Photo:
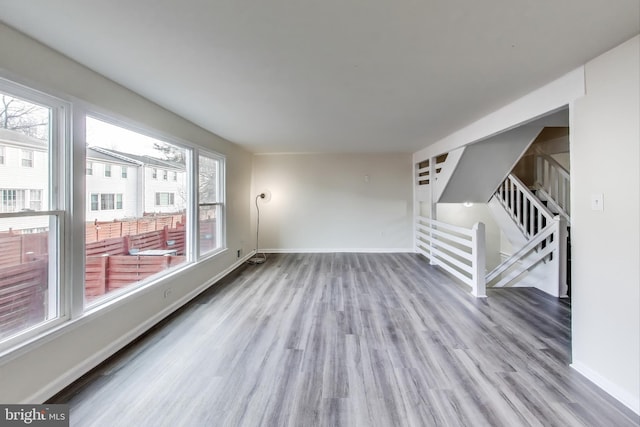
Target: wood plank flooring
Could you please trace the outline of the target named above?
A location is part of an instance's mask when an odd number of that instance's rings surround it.
[[[475,299],[446,276],[415,254],[272,254],[264,265],[240,268],[136,342],[52,399],[49,403],[70,403],[71,425],[78,426],[540,426],[638,426],[639,418],[570,368],[570,305],[531,289],[488,290],[488,299]]]

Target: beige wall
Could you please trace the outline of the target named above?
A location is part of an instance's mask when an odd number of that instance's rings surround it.
[[[631,40],[586,64],[585,72],[587,95],[575,102],[571,132],[572,229],[572,258],[573,366],[633,408],[640,412],[640,121],[640,36]],[[591,210],[591,198],[592,194],[604,194],[604,211]]]
[[[272,200],[267,204],[260,204],[260,246],[266,250],[285,251],[377,251],[412,250],[412,175],[411,154],[282,154],[278,155],[256,155],[254,159],[253,196],[264,189],[271,190]]]
[[[215,258],[165,279],[161,284],[140,291],[131,297],[112,305],[108,309],[92,313],[77,319],[71,324],[44,339],[0,359],[0,402],[8,403],[25,402],[36,403],[51,396],[67,384],[117,350],[169,312],[181,301],[201,286],[234,266],[238,249],[250,250],[250,207],[248,201],[251,182],[251,155],[238,147],[157,106],[143,98],[22,35],[0,24],[0,69],[2,73],[36,88],[75,102],[77,106],[87,102],[103,112],[113,112],[159,132],[227,155],[227,240],[230,250]],[[78,233],[84,233],[82,218],[74,223]],[[77,244],[75,259],[82,259],[83,249]],[[83,175],[84,161],[76,167],[76,173]],[[164,298],[164,291],[167,287],[172,289],[170,298]],[[74,261],[74,268],[78,269],[79,262]]]

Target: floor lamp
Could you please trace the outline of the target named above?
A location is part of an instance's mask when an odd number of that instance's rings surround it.
[[[255,203],[257,212],[256,239],[256,249],[255,256],[249,259],[247,262],[255,265],[264,263],[266,261],[267,257],[265,253],[259,254],[259,237],[260,217],[259,200],[266,204],[271,200],[271,194],[267,189],[257,195],[255,199]]]

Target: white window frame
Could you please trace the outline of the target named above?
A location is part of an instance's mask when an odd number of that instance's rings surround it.
[[[216,231],[219,241],[219,247],[202,254],[200,252],[200,238],[194,238],[194,252],[197,260],[203,260],[214,256],[227,250],[226,233],[226,157],[213,151],[198,149],[194,151],[194,172],[193,176],[194,184],[194,198],[197,202],[193,221],[196,225],[196,232],[193,237],[200,236],[199,221],[199,211],[201,206],[212,205],[216,205],[220,206],[220,217],[216,224]],[[205,156],[213,159],[218,160],[217,201],[213,203],[201,203],[199,197],[199,156]]]
[[[51,112],[50,119],[48,157],[49,169],[49,194],[47,198],[49,205],[43,210],[32,212],[14,212],[0,213],[0,218],[37,217],[49,217],[49,236],[48,265],[49,285],[48,306],[50,310],[55,310],[55,317],[44,321],[15,334],[0,342],[0,354],[53,330],[71,318],[70,291],[65,284],[70,282],[66,278],[70,270],[65,260],[69,259],[70,247],[65,244],[65,229],[70,229],[71,208],[70,197],[73,174],[65,172],[72,164],[70,131],[71,115],[71,104],[65,101],[0,77],[0,91],[36,104],[49,108]],[[33,149],[31,153],[31,166],[24,167],[34,167]],[[20,167],[24,158],[21,152]]]

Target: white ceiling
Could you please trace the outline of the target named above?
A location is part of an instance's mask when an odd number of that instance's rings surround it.
[[[486,0],[482,1],[444,0],[180,0],[0,0],[0,20],[168,109],[221,136],[257,152],[413,152],[571,70],[640,32],[640,0]]]

